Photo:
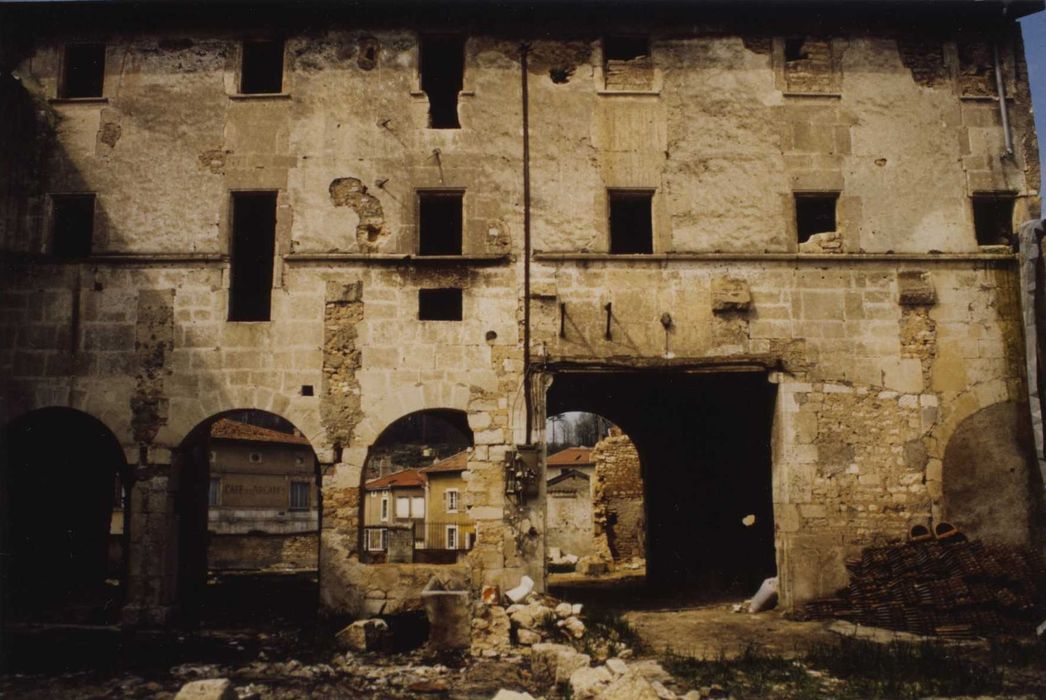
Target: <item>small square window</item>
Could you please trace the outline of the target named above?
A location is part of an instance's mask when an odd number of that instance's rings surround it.
[[[61,97],[66,98],[82,98],[103,97],[106,48],[104,44],[74,44],[66,46],[64,56]]]
[[[796,225],[799,244],[808,241],[812,235],[819,233],[833,232],[837,230],[836,215],[836,207],[839,193],[826,193],[822,194],[795,194]]]
[[[95,197],[92,193],[84,195],[52,195],[53,217],[51,256],[60,259],[81,259],[90,256],[92,248],[94,223]]]
[[[242,48],[242,59],[240,81],[240,93],[245,94],[273,94],[282,92],[283,82],[283,66],[284,44],[283,40],[261,40],[259,41],[244,41]]]
[[[603,41],[603,66],[605,86],[609,91],[649,91],[653,85],[653,67],[651,59],[649,38],[645,36],[606,36]]]
[[[262,457],[261,453],[251,452],[249,455],[249,461],[252,463],[262,463]]]
[[[653,252],[652,204],[653,191],[609,191],[609,212],[610,252],[620,254],[648,254]]]
[[[442,192],[419,192],[419,255],[462,255],[463,203],[463,192],[458,191]]]
[[[368,551],[383,551],[387,549],[387,529],[383,528],[372,528],[367,530],[367,547]]]
[[[437,289],[420,289],[418,293],[419,305],[418,316],[419,320],[436,321],[461,321],[463,317],[462,308],[462,290],[457,288],[441,288]]]
[[[1013,218],[1015,199],[1015,195],[1011,193],[984,193],[974,195],[972,199],[975,232],[978,245],[1006,245],[1012,243],[1013,233]]]
[[[290,510],[308,510],[310,507],[310,483],[298,481],[291,482],[290,499]]]

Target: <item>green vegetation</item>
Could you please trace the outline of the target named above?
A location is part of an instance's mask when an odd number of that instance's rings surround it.
[[[704,660],[673,656],[664,659],[665,669],[691,687],[720,685],[732,696],[739,699],[772,697],[797,699],[832,698],[851,700],[874,698],[905,700],[929,696],[977,695],[1000,692],[1003,688],[1003,674],[992,664],[972,660],[965,649],[930,643],[915,644],[899,643],[884,645],[862,640],[844,638],[837,644],[827,644],[814,648],[799,660],[788,660],[750,647],[737,658]],[[1040,645],[1033,650],[1017,645],[993,650],[993,655],[1005,656],[1029,665],[1040,663],[1044,656]]]

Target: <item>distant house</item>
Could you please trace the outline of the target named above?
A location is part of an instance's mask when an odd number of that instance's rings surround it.
[[[586,475],[591,479],[594,471],[594,463],[592,457],[592,447],[570,447],[546,457],[546,478],[551,479],[559,475],[566,470],[573,470]]]
[[[578,470],[569,468],[560,470],[559,474],[547,480],[547,540],[549,548],[559,548],[563,553],[583,556],[591,554],[594,549],[594,535],[592,485],[590,475]]]
[[[460,551],[470,550],[475,542],[475,527],[463,504],[462,498],[466,485],[463,475],[468,465],[469,450],[464,450],[419,470],[428,480],[427,496],[428,502],[428,517],[426,521],[427,545],[428,549],[438,549]]]
[[[315,457],[309,441],[303,436],[227,419],[217,420],[210,429],[209,453],[210,479],[208,497],[209,564],[212,569],[241,569],[268,568],[313,569],[317,567],[316,555],[319,520]]]
[[[364,522],[365,534],[364,549],[369,552],[384,552],[388,545],[388,525],[393,524],[404,524],[413,523],[415,527],[415,542],[424,541],[424,523],[426,512],[426,478],[417,469],[405,469],[371,480],[365,484]]]

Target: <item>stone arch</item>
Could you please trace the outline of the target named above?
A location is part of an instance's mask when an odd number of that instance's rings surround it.
[[[357,427],[353,435],[353,441],[357,446],[370,447],[376,442],[383,431],[397,420],[404,416],[426,410],[447,409],[468,412],[470,393],[468,386],[460,383],[444,382],[427,382],[402,388],[397,391],[386,394],[373,406],[365,407],[366,416]]]
[[[261,411],[284,418],[305,436],[323,462],[331,461],[329,455],[330,446],[325,429],[321,423],[318,410],[293,401],[283,394],[271,390],[247,387],[231,387],[224,391],[207,393],[192,399],[172,399],[169,422],[161,428],[156,443],[174,448],[180,446],[193,431],[215,417],[247,410]]]
[[[287,556],[287,552],[311,549],[309,570],[321,571],[320,537],[324,508],[319,457],[308,436],[283,415],[260,408],[226,409],[205,417],[188,431],[172,452],[172,471],[175,482],[174,509],[178,514],[176,540],[178,568],[176,600],[190,619],[209,612],[203,605],[209,577],[233,549],[243,551],[232,568],[287,568],[288,560],[268,561],[272,557]],[[295,513],[293,483],[310,483],[304,513]],[[283,551],[274,551],[274,543],[296,533],[313,543],[283,545]],[[318,589],[309,594],[310,602],[304,607],[314,609],[319,597]],[[212,477],[219,476],[218,497],[212,500]],[[269,585],[259,574],[254,588]],[[269,599],[281,599],[284,592],[274,590]],[[255,615],[245,605],[240,613]],[[218,517],[211,517],[211,508],[217,508]],[[227,545],[222,542],[231,537],[234,541]],[[300,532],[289,525],[302,525]],[[227,500],[231,492],[236,501]],[[261,598],[252,594],[243,598]]]
[[[115,622],[111,614],[119,610],[126,585],[126,536],[128,529],[124,527],[127,501],[123,492],[131,477],[122,446],[111,429],[94,416],[72,408],[51,406],[26,412],[5,425],[0,436],[0,548],[4,553],[1,587],[5,611],[33,619],[51,619],[51,615],[63,622]],[[121,583],[115,588],[106,582],[115,576]],[[114,511],[118,527],[113,539]]]
[[[1030,421],[1025,407],[1018,401],[1001,401],[982,408],[965,417],[952,431],[943,455],[942,476],[942,516],[972,537],[1000,544],[1026,545],[1030,536],[1031,484],[1036,472],[1033,466],[1034,449]]]

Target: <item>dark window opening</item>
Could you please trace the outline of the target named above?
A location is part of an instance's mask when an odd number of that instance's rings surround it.
[[[436,129],[453,129],[460,128],[458,113],[458,96],[463,86],[464,64],[464,38],[449,36],[429,36],[421,38],[420,55],[420,66],[421,88],[428,97],[430,106],[429,115],[429,127]]]
[[[61,97],[68,98],[79,98],[102,97],[103,89],[105,66],[105,44],[76,44],[65,47],[63,78]]]
[[[419,255],[462,255],[463,192],[421,192],[419,196]]]
[[[418,293],[419,307],[418,320],[444,321],[462,321],[462,290],[458,288],[441,288],[439,289],[420,289]]]
[[[785,38],[784,53],[785,61],[789,62],[803,60],[810,57],[804,47],[805,43],[805,39],[800,37]]]
[[[90,256],[92,247],[95,201],[95,196],[91,194],[85,195],[56,195],[52,197],[53,209],[53,227],[51,253],[53,257],[60,259],[80,259]]]
[[[301,395],[308,397],[314,396],[314,385],[301,385]]]
[[[275,244],[276,192],[252,192],[232,194],[232,239],[230,269],[229,321],[269,321],[270,314]]]
[[[611,192],[609,193],[610,205],[609,220],[610,236],[610,252],[624,254],[648,254],[653,252],[652,205],[653,192]]]
[[[1015,200],[1014,195],[1005,193],[975,195],[973,199],[973,209],[975,232],[978,245],[1006,245],[1011,243],[1013,232],[1013,215]]]
[[[296,481],[291,483],[290,498],[290,510],[308,510],[310,507],[310,494],[311,486],[309,482],[298,482]]]
[[[836,217],[836,207],[838,194],[834,193],[827,194],[795,194],[795,200],[796,222],[798,242],[803,243],[809,240],[811,236],[818,233],[833,232],[837,230]]]
[[[263,41],[244,41],[242,49],[242,60],[240,84],[240,93],[245,94],[260,94],[281,93],[283,84],[283,62],[284,44],[282,40],[265,40]]]
[[[649,56],[649,39],[645,36],[609,36],[604,39],[604,61],[629,61]]]

